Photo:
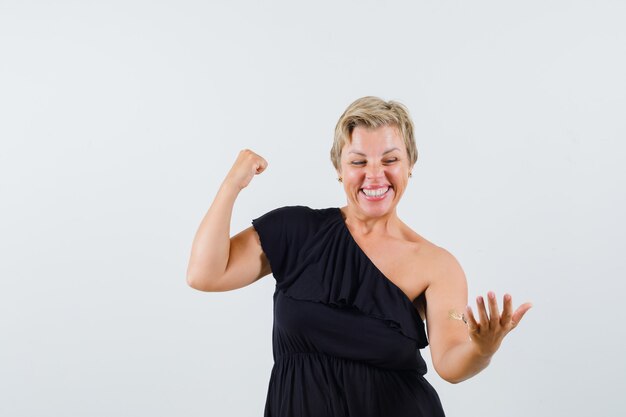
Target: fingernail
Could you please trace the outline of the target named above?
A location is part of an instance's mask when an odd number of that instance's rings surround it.
[[[494,299],[495,297],[495,293],[491,291],[488,292],[488,296],[490,299]]]

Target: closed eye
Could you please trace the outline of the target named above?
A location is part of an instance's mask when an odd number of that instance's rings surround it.
[[[352,161],[351,164],[354,165],[365,165],[365,161]]]

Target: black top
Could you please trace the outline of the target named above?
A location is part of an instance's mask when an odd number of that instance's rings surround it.
[[[439,417],[444,415],[439,398],[433,387],[425,380],[426,366],[418,350],[428,345],[423,322],[410,299],[370,261],[352,237],[339,208],[315,209],[294,205],[273,210],[252,221],[277,283],[274,297],[273,354],[275,362],[271,373],[264,417]]]

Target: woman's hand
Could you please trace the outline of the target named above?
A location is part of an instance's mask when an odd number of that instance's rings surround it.
[[[231,169],[224,180],[225,183],[231,184],[241,190],[248,186],[253,177],[263,172],[267,167],[267,162],[263,157],[248,149],[243,149],[239,154]]]
[[[499,311],[495,293],[491,291],[488,293],[489,313],[487,311],[484,300],[482,296],[476,297],[479,321],[475,319],[471,307],[467,305],[466,312],[469,335],[477,351],[481,356],[490,357],[498,350],[504,337],[519,324],[525,313],[532,307],[532,303],[525,303],[512,313],[512,297],[508,294],[504,294],[504,307],[501,315]]]

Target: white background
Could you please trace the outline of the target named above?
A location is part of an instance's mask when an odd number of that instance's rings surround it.
[[[277,206],[300,204],[318,208],[344,205],[345,198],[328,157],[335,123],[347,105],[360,96],[373,95],[406,103],[414,119],[420,157],[399,210],[401,218],[423,236],[453,252],[466,270],[472,298],[489,290],[512,293],[516,305],[528,299],[535,304],[519,327],[507,338],[488,369],[467,382],[452,386],[439,378],[431,367],[427,377],[439,392],[448,416],[623,416],[625,411],[624,313],[626,178],[624,163],[626,131],[626,3],[622,1],[335,1],[331,2],[89,1],[0,1],[0,416],[261,416],[272,364],[271,342],[273,278],[269,276],[246,288],[226,293],[201,293],[186,286],[185,273],[193,236],[220,183],[241,148],[251,148],[269,160],[269,169],[241,194],[234,211],[232,233],[250,225],[250,220]]]

